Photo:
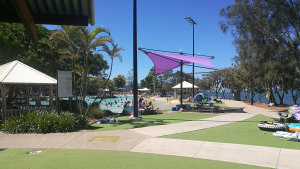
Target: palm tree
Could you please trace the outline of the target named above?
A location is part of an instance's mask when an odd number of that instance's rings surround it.
[[[112,48],[111,49],[106,45],[103,46],[103,51],[104,51],[110,56],[111,62],[110,67],[110,71],[109,75],[106,80],[103,84],[101,88],[104,89],[106,86],[110,78],[112,72],[113,64],[115,58],[119,58],[119,59],[122,63],[122,57],[120,53],[121,51],[125,51],[124,50],[123,48],[119,48],[117,42],[115,45],[112,41],[111,44]],[[98,99],[102,96],[102,91],[95,99],[93,103],[92,104]]]
[[[62,27],[61,25],[59,30],[54,30],[50,36],[50,39],[55,39],[64,43],[65,45],[64,47],[58,50],[58,53],[61,54],[61,59],[60,59],[63,63],[63,60],[67,59],[71,59],[71,67],[73,74],[73,94],[75,94],[76,84],[76,78],[75,74],[77,74],[77,72],[75,68],[75,64],[77,60],[79,57],[78,51],[76,46],[75,33],[79,31],[79,27],[75,27],[63,25]]]
[[[83,66],[82,64],[80,78],[81,79],[80,84],[80,89],[81,103],[80,110],[82,113],[83,104],[87,89],[87,78],[91,68],[91,65],[95,63],[89,63],[89,59],[93,54],[95,52],[100,51],[104,51],[96,49],[99,47],[105,47],[107,42],[112,42],[112,39],[109,37],[110,33],[106,28],[102,27],[97,27],[91,31],[86,27],[81,27],[79,36],[79,40],[77,41],[80,51],[79,51],[82,58]]]
[[[108,49],[110,48],[106,45],[103,46],[103,51],[104,51],[110,56],[111,62],[110,69],[109,78],[110,78],[112,70],[112,69],[114,58],[119,58],[122,63],[122,57],[120,53],[118,52],[123,51],[125,50],[123,48],[119,48],[117,42],[116,44],[112,43],[111,42],[112,48],[113,49]]]
[[[86,95],[87,87],[87,78],[89,73],[91,69],[91,64],[96,64],[89,62],[90,56],[93,56],[93,54],[99,52],[98,47],[105,46],[107,42],[112,42],[112,39],[108,36],[110,36],[110,32],[106,28],[102,27],[97,27],[90,31],[87,27],[61,26],[61,30],[55,31],[52,33],[51,38],[56,38],[67,45],[61,49],[62,56],[67,56],[72,59],[72,67],[74,79],[74,84],[75,84],[75,73],[79,75],[80,78],[79,97],[76,97],[79,102],[78,107],[80,113],[83,114],[83,103]],[[76,90],[75,86],[74,87],[74,91]]]

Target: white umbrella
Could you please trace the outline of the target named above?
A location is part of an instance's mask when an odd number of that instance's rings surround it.
[[[185,89],[189,88],[193,88],[192,86],[193,86],[191,83],[184,81],[182,83],[182,88]],[[175,89],[180,89],[180,83],[175,86],[171,88]],[[194,85],[194,89],[195,88],[200,88],[198,86]]]
[[[137,90],[141,91],[149,91],[149,89],[145,87],[146,88],[140,89]]]

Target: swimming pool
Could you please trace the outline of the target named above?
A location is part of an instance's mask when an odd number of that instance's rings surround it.
[[[118,96],[115,98],[107,98],[102,100],[100,106],[101,109],[104,110],[109,110],[115,113],[122,113],[123,107],[126,101],[131,101],[133,100],[133,96]],[[89,106],[95,99],[93,99],[97,96],[86,96],[85,102],[86,101]],[[41,105],[49,105],[49,101],[41,101]],[[31,105],[35,105],[35,101],[30,101],[29,104]],[[100,102],[101,99],[98,99],[95,101]],[[64,98],[63,100],[68,100],[68,98]]]
[[[115,113],[122,113],[123,107],[126,101],[131,101],[133,100],[133,96],[118,96],[115,98],[107,98],[102,100],[100,106],[101,109],[104,110],[109,110]],[[86,97],[86,103],[90,105],[94,100],[94,96],[90,96]],[[95,100],[98,102],[100,102],[100,99]]]

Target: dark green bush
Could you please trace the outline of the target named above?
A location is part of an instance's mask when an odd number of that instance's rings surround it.
[[[111,116],[115,116],[115,113],[114,113],[109,110],[103,110],[99,108],[99,105],[95,104],[97,105],[91,106],[91,107],[88,112],[87,115],[88,118],[99,119],[103,118],[104,117]]]
[[[29,111],[29,112],[15,116],[6,121],[2,126],[4,131],[8,133],[42,133],[65,132],[69,132],[74,131],[80,128],[85,127],[86,123],[86,121],[84,117],[68,112],[62,112],[59,114],[55,111]]]
[[[88,112],[87,115],[87,117],[95,119],[100,119],[104,117],[105,116],[105,112],[98,107],[96,105],[95,107],[91,107]]]
[[[61,111],[70,111],[70,101],[68,100],[60,100],[60,107]],[[72,100],[71,105],[72,109],[71,111],[75,113],[79,113],[77,108],[76,107],[77,105],[76,104],[77,100]],[[88,106],[89,105],[85,102],[87,101],[84,101],[83,104],[84,109],[86,109]]]

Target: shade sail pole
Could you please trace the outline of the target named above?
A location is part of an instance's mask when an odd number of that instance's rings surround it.
[[[183,86],[183,63],[181,59],[180,64],[180,81],[181,79],[180,86],[180,107],[183,108],[183,103],[182,99],[183,95],[183,88],[182,90]]]
[[[194,64],[193,62],[193,66],[192,70],[193,68],[192,73],[192,83],[193,87],[192,85],[192,90],[193,94],[192,92],[192,98],[194,98],[194,93],[195,95],[194,88],[194,78],[195,80],[194,75]],[[193,58],[194,56],[194,25],[196,24],[193,24]]]
[[[138,117],[138,92],[137,75],[137,0],[133,0],[133,68],[134,72],[133,85],[134,105],[134,117]]]
[[[1,85],[1,90],[2,104],[2,115],[1,117],[2,123],[6,120],[5,114],[6,116],[6,85],[4,84]]]

